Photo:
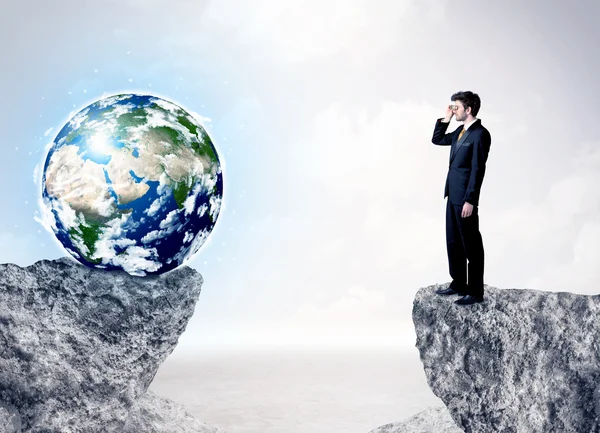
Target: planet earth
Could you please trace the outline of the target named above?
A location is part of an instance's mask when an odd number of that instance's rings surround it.
[[[173,102],[152,95],[120,94],[98,100],[75,114],[62,128],[52,143],[45,161],[42,178],[42,201],[45,220],[68,253],[87,266],[109,270],[123,270],[132,275],[141,276],[164,273],[174,269],[194,255],[207,240],[216,223],[222,203],[223,183],[221,164],[216,150],[208,134],[195,117]]]

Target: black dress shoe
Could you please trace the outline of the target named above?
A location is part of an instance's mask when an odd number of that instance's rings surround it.
[[[454,302],[457,304],[462,305],[468,305],[476,303],[480,303],[483,302],[483,296],[479,296],[467,295],[462,298]]]
[[[456,294],[465,296],[464,295],[464,293],[458,292],[449,287],[445,289],[440,289],[436,291],[437,294],[442,295],[452,295]]]

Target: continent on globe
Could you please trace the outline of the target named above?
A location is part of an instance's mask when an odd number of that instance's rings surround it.
[[[220,211],[223,189],[222,170],[216,150],[207,133],[195,118],[178,105],[155,96],[131,94],[121,94],[101,99],[81,110],[66,123],[55,138],[45,160],[42,181],[42,209],[56,237],[69,253],[83,264],[108,270],[123,270],[133,275],[161,274],[177,267],[199,250],[213,229]]]

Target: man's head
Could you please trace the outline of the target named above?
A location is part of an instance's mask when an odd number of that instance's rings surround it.
[[[457,108],[453,110],[455,114],[455,119],[458,121],[463,121],[471,122],[476,116],[482,104],[478,95],[470,91],[461,91],[452,95],[451,99],[455,104]]]

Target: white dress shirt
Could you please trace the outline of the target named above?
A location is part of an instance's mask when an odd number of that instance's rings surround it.
[[[466,121],[463,125],[463,129],[465,130],[469,128],[468,127],[472,125],[477,119],[478,118],[474,118],[472,122],[468,124],[466,124]]]

